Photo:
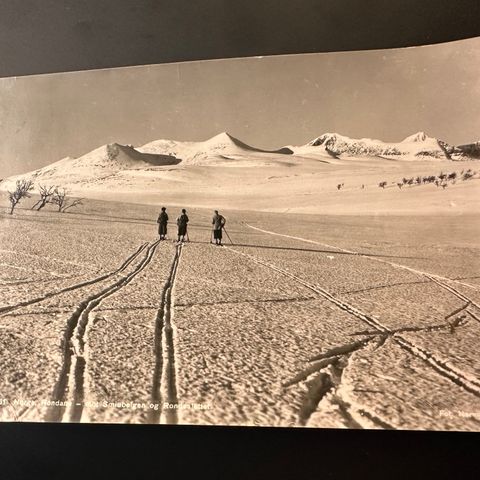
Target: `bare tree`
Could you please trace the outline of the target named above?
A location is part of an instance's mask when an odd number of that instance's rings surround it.
[[[37,209],[37,211],[41,210],[47,203],[49,203],[55,191],[56,186],[52,186],[46,187],[48,186],[39,185],[39,190],[40,198],[32,207],[32,209]]]
[[[73,200],[71,203],[68,203],[70,199],[67,195],[68,191],[64,188],[55,187],[52,197],[50,202],[58,206],[58,212],[64,213],[68,209],[75,207],[82,204],[82,198]]]
[[[33,189],[34,185],[32,180],[27,180],[23,179],[16,181],[16,189],[12,192],[8,190],[10,205],[11,203],[11,209],[9,213],[13,214],[14,209],[19,202],[23,198],[27,198],[31,197],[30,191]]]
[[[73,200],[70,204],[69,204],[64,207],[61,211],[63,213],[68,209],[73,208],[79,205],[83,205],[82,198],[81,198]]]

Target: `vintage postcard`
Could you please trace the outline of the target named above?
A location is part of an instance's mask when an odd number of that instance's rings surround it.
[[[215,60],[7,78],[0,79],[0,418],[4,421],[122,423],[480,431],[480,135],[480,38],[413,48]]]

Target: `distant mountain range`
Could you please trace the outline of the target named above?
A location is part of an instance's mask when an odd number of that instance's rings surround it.
[[[326,133],[301,146],[288,146],[272,151],[253,147],[244,143],[227,133],[223,132],[203,142],[188,142],[168,140],[157,140],[136,148],[130,145],[122,145],[115,143],[102,146],[78,158],[68,157],[37,170],[5,179],[0,186],[4,188],[18,178],[31,178],[35,181],[51,184],[77,185],[86,182],[92,186],[124,171],[139,170],[147,171],[188,166],[204,166],[227,165],[235,161],[244,162],[249,159],[259,164],[270,159],[279,160],[290,155],[300,162],[302,157],[323,159],[325,163],[335,163],[335,159],[346,159],[353,157],[376,157],[399,161],[432,160],[450,160],[454,161],[480,159],[480,142],[465,145],[453,146],[420,132],[410,136],[397,143],[390,143],[368,138],[354,139],[335,133]],[[256,163],[249,165],[254,167]]]
[[[476,159],[480,158],[480,142],[459,146],[452,146],[443,141],[428,136],[423,132],[418,132],[397,143],[391,143],[369,138],[354,139],[335,133],[326,133],[316,138],[304,146],[292,147],[295,154],[313,154],[324,153],[330,156],[339,157],[375,156],[379,157],[396,158],[400,160],[414,160],[420,158],[459,160]]]

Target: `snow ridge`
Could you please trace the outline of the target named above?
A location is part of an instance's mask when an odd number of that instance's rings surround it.
[[[428,136],[423,132],[418,132],[397,143],[385,142],[380,140],[367,138],[358,139],[354,139],[335,133],[326,133],[314,139],[305,145],[297,148],[297,153],[321,153],[325,152],[333,156],[385,156],[395,158],[411,159],[428,157],[438,159],[442,159],[449,158],[437,139]]]

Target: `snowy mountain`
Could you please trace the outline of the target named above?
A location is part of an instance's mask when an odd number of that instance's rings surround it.
[[[385,164],[385,159],[402,161],[461,160],[480,159],[480,142],[458,146],[453,146],[420,132],[410,136],[397,143],[390,143],[368,138],[354,139],[335,133],[326,133],[299,147],[286,147],[272,151],[263,150],[246,144],[224,132],[202,142],[187,142],[168,140],[157,140],[136,148],[132,146],[115,143],[102,146],[78,158],[67,157],[37,170],[5,179],[0,185],[1,190],[10,189],[17,179],[31,179],[38,185],[60,185],[72,190],[104,190],[112,191],[137,188],[141,190],[157,189],[172,179],[182,182],[197,175],[200,183],[207,178],[215,178],[214,182],[219,182],[217,167],[223,167],[223,175],[239,178],[239,167],[245,171],[240,174],[254,176],[263,168],[282,169],[297,165],[311,165],[311,161],[328,164],[345,164],[353,159],[374,158]],[[235,167],[235,173],[229,168],[230,173],[224,172],[227,167]],[[272,179],[281,177],[268,175]]]
[[[294,152],[287,148],[271,151],[262,150],[248,145],[224,132],[203,142],[182,142],[170,140],[157,140],[138,148],[128,145],[122,145],[115,143],[102,146],[78,158],[67,157],[40,169],[20,175],[5,179],[1,185],[1,189],[10,188],[18,178],[30,178],[36,183],[65,185],[73,189],[80,185],[87,185],[92,188],[101,184],[110,183],[127,177],[132,178],[160,171],[165,171],[167,166],[178,165],[182,167],[191,165],[200,166],[213,166],[223,163],[232,163],[236,160],[269,157],[273,155],[290,155]]]
[[[13,183],[18,178],[30,178],[35,181],[53,184],[74,184],[81,183],[88,179],[104,179],[120,171],[132,169],[141,169],[178,164],[180,160],[171,155],[151,154],[142,153],[129,146],[112,143],[100,147],[78,158],[67,157],[40,169],[21,175],[6,179],[5,183]]]
[[[428,137],[425,132],[421,131],[407,137],[403,140],[402,139],[402,143],[419,142],[424,142]]]
[[[212,159],[218,157],[227,158],[254,153],[279,154],[284,154],[288,155],[294,153],[286,147],[277,150],[271,151],[259,149],[246,144],[235,138],[226,132],[223,132],[203,142],[184,142],[168,140],[158,140],[139,147],[137,150],[144,153],[163,154],[170,154],[182,160],[182,164],[187,165],[203,165],[207,163]]]
[[[480,142],[476,142],[474,143],[456,146],[447,146],[446,150],[448,154],[452,160],[459,160],[480,159]]]
[[[451,146],[435,138],[427,136],[424,132],[418,132],[397,143],[384,142],[380,140],[367,138],[358,139],[354,139],[335,133],[326,133],[314,139],[307,144],[302,146],[293,148],[295,154],[305,155],[314,154],[327,155],[337,157],[342,156],[346,157],[367,156],[374,156],[412,160],[420,158],[445,159],[451,159],[450,150],[453,151]]]

